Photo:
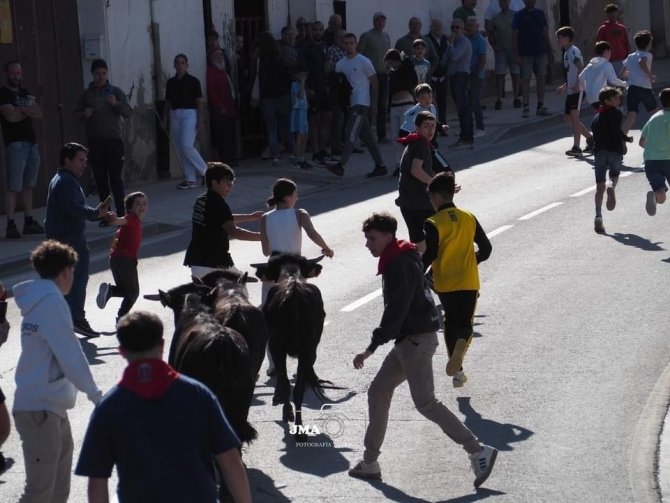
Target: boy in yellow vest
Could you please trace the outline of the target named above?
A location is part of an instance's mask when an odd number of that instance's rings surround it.
[[[446,368],[447,375],[453,377],[453,387],[462,387],[467,380],[462,368],[463,359],[471,341],[473,332],[473,321],[479,289],[478,263],[487,259],[490,255],[492,246],[483,229],[474,215],[455,206],[453,200],[456,185],[453,174],[445,172],[435,176],[428,186],[429,198],[436,214],[428,218],[423,226],[426,236],[426,251],[422,258],[425,267],[432,265],[433,284],[444,310],[445,326],[445,337],[449,358]],[[474,242],[479,248],[475,251]]]

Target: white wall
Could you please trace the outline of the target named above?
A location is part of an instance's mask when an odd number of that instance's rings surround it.
[[[289,5],[287,0],[267,0],[267,23],[268,29],[276,38],[280,37],[281,28],[286,25],[289,14]],[[292,23],[295,26],[295,20],[297,17],[291,11]]]

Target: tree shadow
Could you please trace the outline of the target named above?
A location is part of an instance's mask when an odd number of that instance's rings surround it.
[[[627,246],[630,246],[638,248],[644,251],[663,251],[664,247],[658,246],[663,242],[661,241],[654,243],[647,239],[634,234],[629,234],[616,233],[612,234],[605,234],[618,242]]]
[[[324,477],[348,470],[349,462],[342,453],[353,451],[349,448],[337,448],[330,437],[322,433],[314,436],[308,436],[308,441],[297,443],[293,434],[290,433],[289,424],[279,421],[275,421],[284,431],[284,453],[279,460],[286,467],[297,472],[314,475],[320,477]]]
[[[520,426],[508,423],[501,423],[488,419],[483,418],[472,406],[470,397],[458,397],[457,399],[459,410],[465,417],[465,424],[479,439],[483,443],[494,447],[500,451],[509,451],[513,450],[511,443],[524,441],[528,439],[534,432]]]
[[[247,469],[248,477],[253,501],[261,501],[271,503],[288,502],[291,500],[283,494],[279,489],[272,478],[263,472],[255,468]]]

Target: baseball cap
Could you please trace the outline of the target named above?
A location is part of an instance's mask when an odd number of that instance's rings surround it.
[[[382,12],[380,11],[376,11],[373,16],[373,20],[378,18],[380,17],[384,17],[382,18],[386,19],[386,15]]]

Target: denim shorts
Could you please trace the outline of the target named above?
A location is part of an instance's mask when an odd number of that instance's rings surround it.
[[[505,75],[508,69],[509,69],[510,74],[519,74],[520,70],[519,67],[511,50],[502,50],[495,52],[495,71],[496,75]]]
[[[642,104],[648,112],[650,112],[658,108],[656,98],[653,93],[652,89],[649,89],[633,85],[628,87],[626,103],[628,112],[637,112],[640,104]]]
[[[605,150],[597,150],[594,152],[595,170],[595,177],[596,183],[605,183],[607,178],[607,172],[609,169],[609,175],[610,179],[615,178],[619,176],[623,158],[622,154]]]
[[[522,79],[529,80],[534,72],[536,78],[543,77],[547,74],[548,62],[548,54],[542,54],[537,56],[521,56],[521,66],[520,70]]]
[[[21,141],[19,142],[11,142],[5,147],[6,161],[6,167],[7,189],[13,192],[21,192],[25,187],[34,188],[36,184],[40,163],[40,155],[36,144],[29,142]]]
[[[670,182],[670,160],[645,160],[645,173],[653,191],[667,190],[666,181]]]

